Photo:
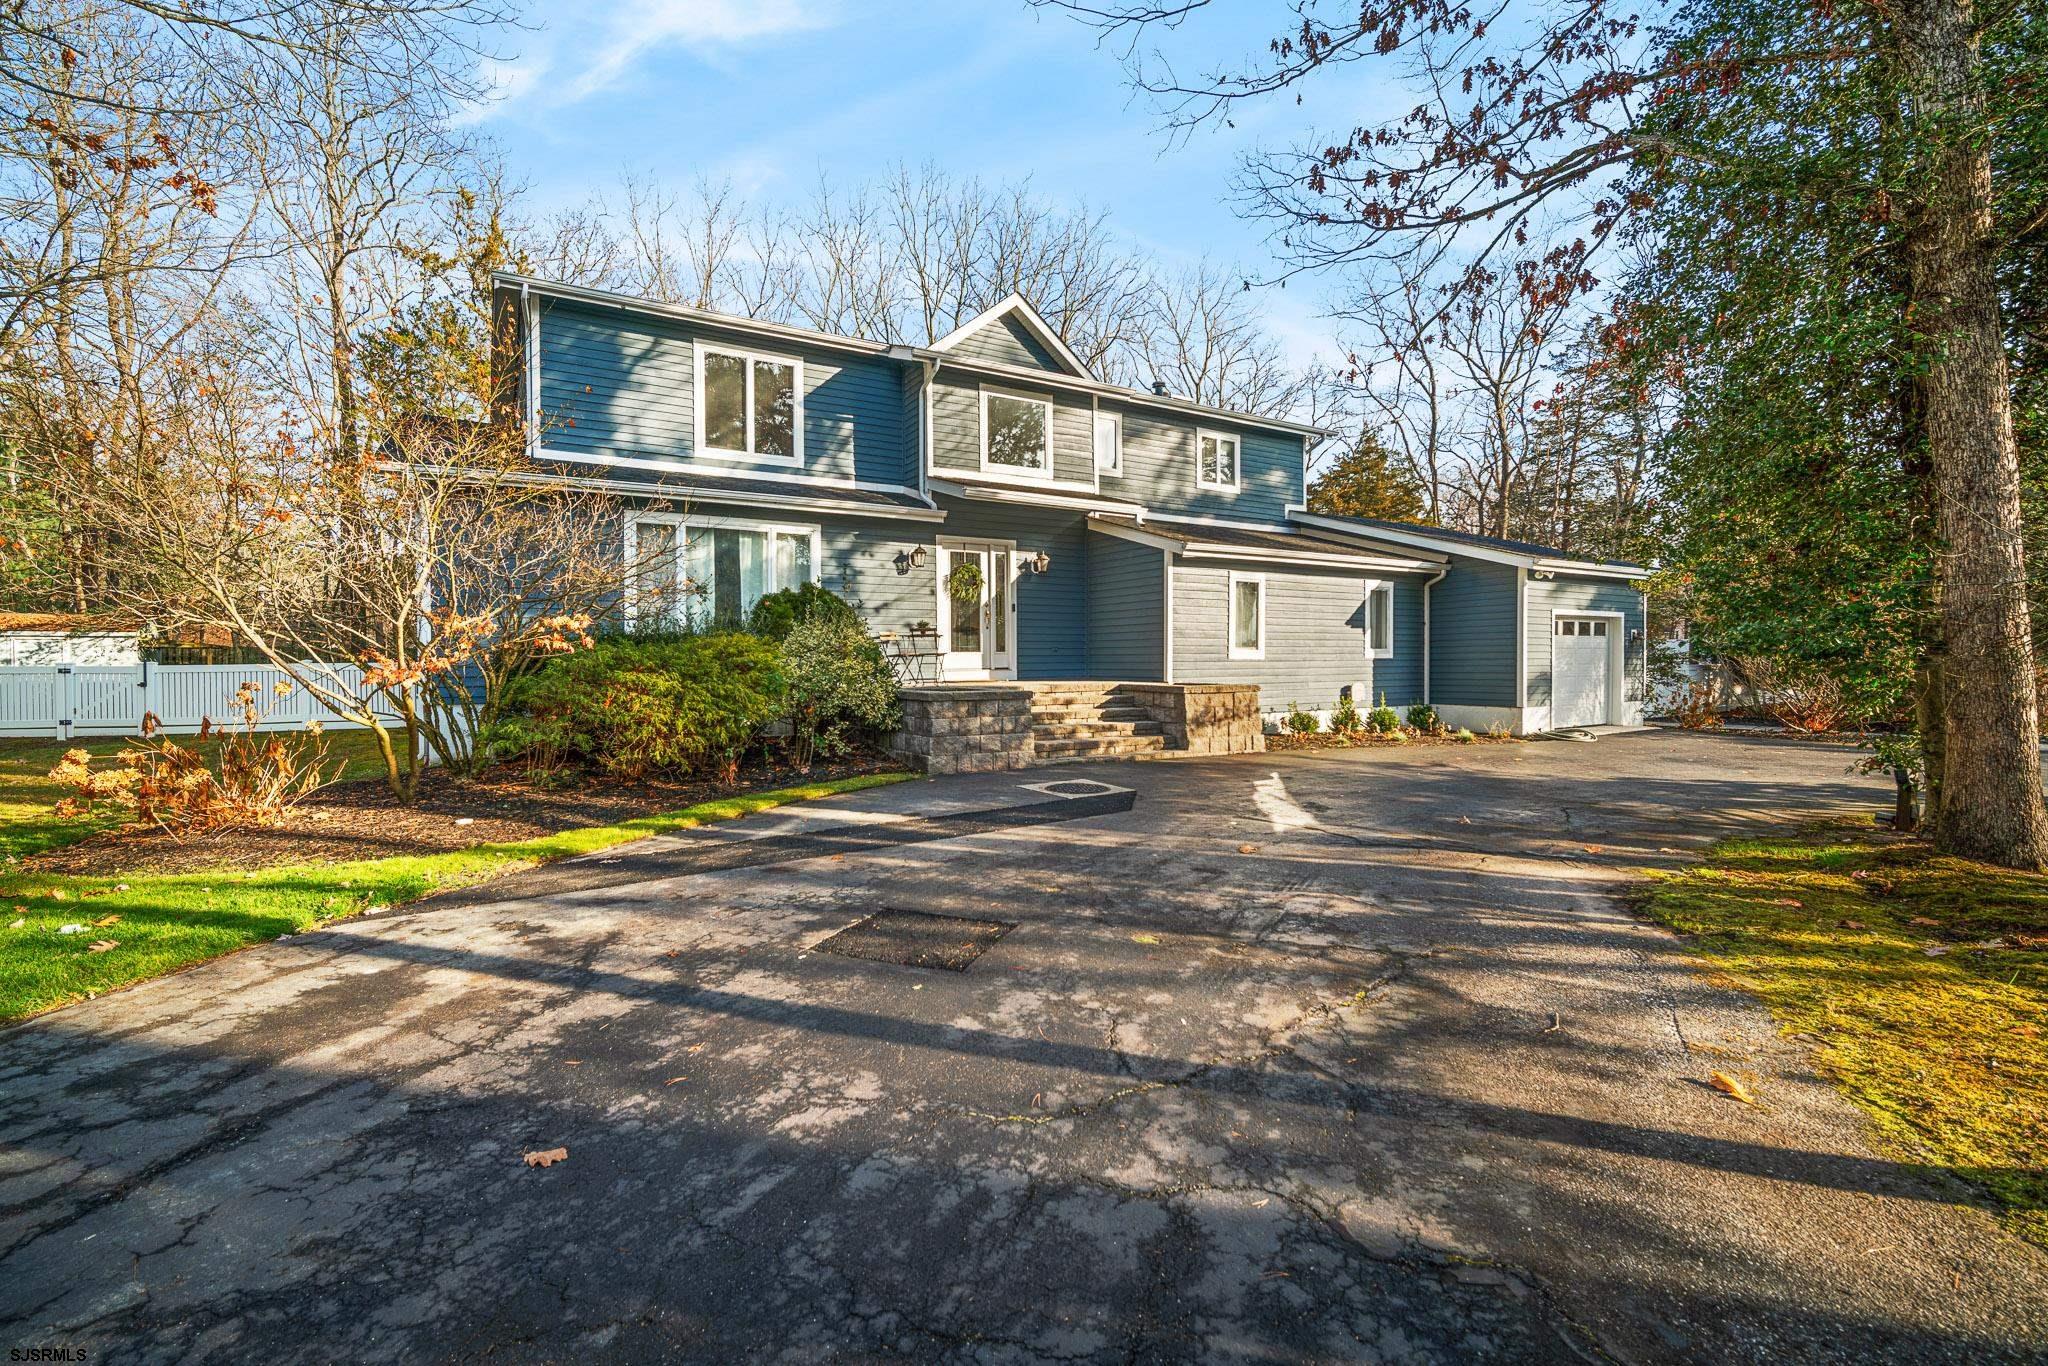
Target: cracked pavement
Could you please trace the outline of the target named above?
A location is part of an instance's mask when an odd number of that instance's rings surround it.
[[[1048,812],[1043,772],[915,782],[635,845],[262,947],[14,1027],[0,1050],[0,1341],[127,1360],[645,1357],[712,1360],[2020,1361],[2048,1359],[2048,1256],[2004,1234],[1960,1186],[1877,1155],[1860,1120],[1751,1001],[1703,977],[1670,936],[1632,920],[1619,899],[1633,875],[1782,810],[1886,805],[1888,788],[1850,775],[1845,750],[1807,743],[1655,732],[1574,744],[1284,754],[1056,769],[1137,792]],[[965,973],[910,969],[812,951],[817,942],[881,906],[1018,922]],[[1760,1076],[1761,1111],[1711,1092],[1702,1047],[1731,1051]],[[522,1154],[560,1145],[567,1161],[529,1169]]]

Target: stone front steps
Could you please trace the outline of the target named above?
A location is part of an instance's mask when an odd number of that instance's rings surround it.
[[[1043,763],[1132,756],[1162,751],[1167,747],[1163,728],[1147,708],[1118,695],[1113,685],[1081,683],[1029,684],[1032,694],[1030,710],[1036,760]]]

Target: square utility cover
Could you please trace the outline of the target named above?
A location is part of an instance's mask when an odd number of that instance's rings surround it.
[[[882,908],[816,945],[818,949],[854,958],[913,967],[965,971],[972,962],[1017,925],[1013,922],[976,919]]]

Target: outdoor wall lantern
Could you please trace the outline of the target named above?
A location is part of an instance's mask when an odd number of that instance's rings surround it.
[[[927,563],[928,553],[924,546],[920,545],[898,553],[894,560],[899,575],[906,574],[915,569],[921,569]]]
[[[1035,574],[1043,575],[1049,571],[1051,564],[1050,556],[1042,550],[1034,555],[1031,559],[1025,562],[1027,567]]]

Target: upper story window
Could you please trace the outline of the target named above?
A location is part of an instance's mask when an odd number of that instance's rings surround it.
[[[1094,417],[1094,445],[1096,465],[1099,472],[1117,475],[1122,474],[1122,420],[1118,414],[1099,412]]]
[[[1051,456],[1052,404],[1048,400],[986,388],[982,393],[982,440],[981,463],[984,471],[1006,472],[1028,478],[1049,479],[1053,474]]]
[[[802,405],[803,365],[798,359],[699,343],[696,349],[698,453],[793,465],[802,464]]]
[[[1394,652],[1394,606],[1392,585],[1384,583],[1368,583],[1366,597],[1366,632],[1368,648],[1375,658],[1391,658]]]
[[[1205,431],[1197,432],[1198,471],[1197,485],[1199,489],[1236,492],[1240,486],[1241,464],[1239,439],[1235,436]]]

